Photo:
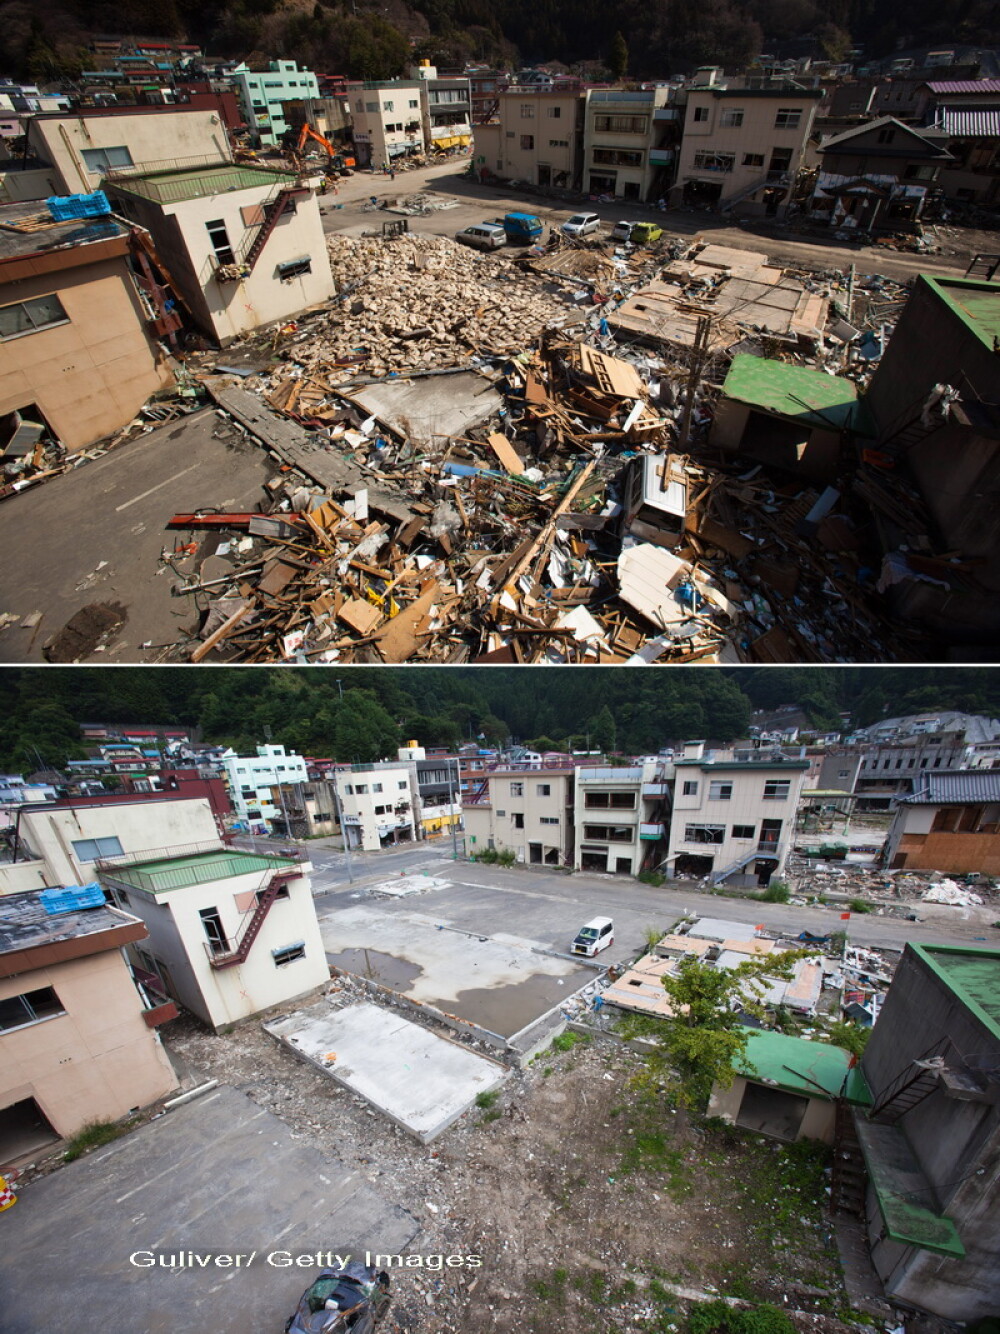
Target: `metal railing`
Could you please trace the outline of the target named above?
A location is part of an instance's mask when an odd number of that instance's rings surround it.
[[[273,874],[275,863],[290,863],[302,860],[301,856],[281,856],[271,853],[250,852],[222,845],[194,845],[186,852],[176,848],[163,850],[158,855],[154,853],[129,854],[97,864],[99,879],[126,889],[138,889],[153,894],[261,871]],[[160,861],[177,861],[200,855],[210,857],[209,861],[197,864],[158,867],[154,870],[143,869],[144,863]]]

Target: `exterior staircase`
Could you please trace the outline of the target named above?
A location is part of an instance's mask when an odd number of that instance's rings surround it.
[[[274,873],[270,878],[265,888],[259,893],[257,901],[241,934],[234,948],[229,952],[212,955],[210,959],[211,966],[218,970],[234,967],[245,962],[269,912],[280,891],[289,881],[299,878],[301,872],[298,868],[291,870],[284,870]]]
[[[766,187],[787,187],[791,182],[791,176],[787,173],[776,174],[768,173],[721,202],[718,210],[723,214],[729,213],[734,206],[742,202]]]
[[[866,1169],[855,1129],[851,1108],[842,1098],[836,1103],[834,1147],[831,1184],[830,1213],[844,1213],[862,1219],[865,1214]]]
[[[885,1124],[895,1124],[899,1119],[933,1092],[938,1086],[941,1075],[946,1072],[944,1054],[950,1045],[947,1038],[942,1038],[921,1057],[910,1062],[878,1095],[868,1114],[870,1120]]]

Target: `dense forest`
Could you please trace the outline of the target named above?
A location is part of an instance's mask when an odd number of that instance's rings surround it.
[[[496,745],[511,739],[546,749],[591,747],[637,755],[698,737],[722,743],[747,736],[752,710],[794,705],[804,710],[817,730],[841,729],[845,715],[852,726],[863,726],[884,717],[932,709],[953,709],[1000,717],[1000,672],[977,668],[678,668],[669,670],[420,668],[217,668],[80,668],[0,669],[0,767],[13,772],[29,772],[84,756],[78,724],[85,721],[189,726],[203,739],[249,751],[268,738],[303,753],[364,762],[390,755],[403,740],[451,747],[469,739]]]
[[[661,78],[711,62],[736,71],[765,49],[843,59],[854,46],[873,58],[903,47],[940,43],[990,45],[1000,44],[1000,7],[992,0],[767,0],[499,0],[52,0],[43,7],[32,0],[0,0],[6,52],[3,73],[42,79],[74,77],[95,64],[86,47],[93,34],[177,38],[199,42],[213,55],[259,60],[277,56],[295,59],[315,70],[361,78],[396,78],[415,58],[426,56],[445,68],[476,61],[513,69],[520,63],[557,62],[598,78],[610,68],[615,34],[623,34],[628,52],[627,73],[632,78]]]

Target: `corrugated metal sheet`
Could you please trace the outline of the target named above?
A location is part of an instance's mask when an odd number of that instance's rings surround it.
[[[935,127],[954,137],[995,137],[1000,135],[1000,107],[995,109],[955,110],[951,108],[943,108],[939,110]]]
[[[927,774],[923,776],[923,786],[911,796],[901,799],[901,804],[936,804],[952,802],[1000,802],[1000,770],[973,770],[947,773]]]
[[[927,86],[936,95],[946,95],[952,93],[966,94],[989,93],[1000,93],[1000,80],[987,80],[972,81],[953,81],[929,82]]]

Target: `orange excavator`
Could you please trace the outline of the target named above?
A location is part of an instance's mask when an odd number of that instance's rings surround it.
[[[328,153],[328,169],[332,172],[336,172],[342,175],[349,175],[355,166],[355,160],[353,156],[346,155],[338,150],[336,146],[316,131],[307,123],[303,123],[296,146],[295,153],[297,157],[301,157],[308,138],[314,140]]]

